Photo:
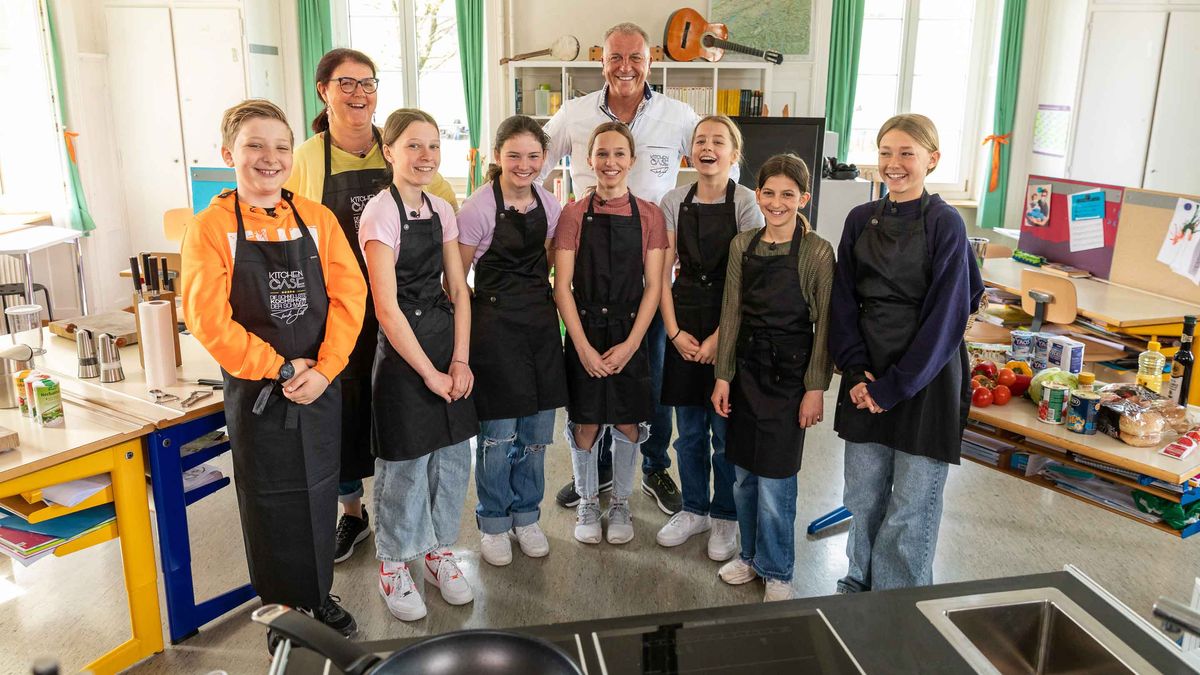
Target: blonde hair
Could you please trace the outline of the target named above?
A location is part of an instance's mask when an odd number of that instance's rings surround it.
[[[757,175],[756,186],[761,190],[769,178],[780,175],[796,183],[801,193],[808,194],[811,189],[811,173],[805,162],[798,155],[787,153],[772,156],[761,165]],[[809,229],[809,225],[806,219],[800,213],[799,223],[806,233]]]
[[[390,145],[396,141],[411,124],[419,122],[426,122],[437,128],[437,124],[434,118],[425,111],[414,108],[401,108],[391,112],[386,121],[382,133],[382,138],[384,145]]]
[[[595,142],[599,135],[608,132],[617,132],[624,136],[628,143],[631,159],[637,155],[635,149],[636,143],[628,126],[621,122],[617,121],[609,121],[601,124],[594,129],[588,141],[588,155],[591,155]]]
[[[696,134],[701,125],[710,122],[715,122],[724,125],[727,129],[734,148],[733,162],[737,163],[742,160],[743,136],[736,122],[726,115],[715,114],[713,115],[708,115],[699,120],[694,129],[691,140],[694,144]]]
[[[893,130],[897,130],[907,134],[922,147],[932,154],[939,151],[939,136],[935,125],[931,119],[926,116],[915,113],[902,113],[894,116],[885,121],[878,132],[876,140],[877,148],[880,144],[885,134]],[[928,173],[932,173],[938,163],[935,161],[934,166],[930,168]]]
[[[222,146],[232,150],[236,138],[241,128],[248,120],[258,118],[274,119],[280,121],[288,128],[290,141],[294,143],[294,136],[285,114],[280,108],[273,103],[265,99],[247,99],[226,110],[223,115],[221,124]]]

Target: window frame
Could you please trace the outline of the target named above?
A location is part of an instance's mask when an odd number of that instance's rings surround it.
[[[927,184],[928,191],[940,193],[947,200],[974,200],[978,198],[979,187],[987,179],[980,176],[981,146],[978,141],[991,117],[989,110],[995,97],[984,88],[990,82],[994,82],[994,74],[988,72],[994,60],[988,56],[994,51],[998,29],[995,24],[997,0],[975,0],[972,22],[972,42],[967,81],[960,147],[952,149],[943,147],[942,154],[952,151],[958,152],[960,158],[959,181],[951,183],[936,182],[941,176],[935,176]],[[901,36],[901,58],[895,102],[895,111],[911,111],[911,106],[920,15],[921,0],[902,0],[905,4]],[[877,175],[878,163],[863,164],[869,175]]]

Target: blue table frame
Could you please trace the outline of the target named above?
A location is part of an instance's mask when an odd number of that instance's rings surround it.
[[[186,443],[226,425],[223,408],[208,415],[178,424],[157,429],[145,437],[152,475],[152,486],[169,623],[170,643],[177,644],[198,633],[200,627],[254,598],[256,594],[248,583],[201,602],[196,602],[192,573],[191,551],[186,510],[188,506],[230,484],[229,476],[185,493],[182,473],[230,450],[228,440],[182,457],[180,451]]]

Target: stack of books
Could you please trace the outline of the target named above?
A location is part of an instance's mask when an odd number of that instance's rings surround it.
[[[108,525],[115,520],[115,508],[109,503],[32,524],[21,511],[0,503],[0,552],[23,565],[27,566],[52,553],[60,546]]]

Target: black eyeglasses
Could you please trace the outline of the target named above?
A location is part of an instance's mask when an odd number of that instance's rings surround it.
[[[361,85],[364,93],[369,94],[375,93],[378,87],[379,79],[374,77],[359,79],[348,77],[334,78],[326,82],[337,82],[339,87],[344,94],[353,94],[358,86]]]

